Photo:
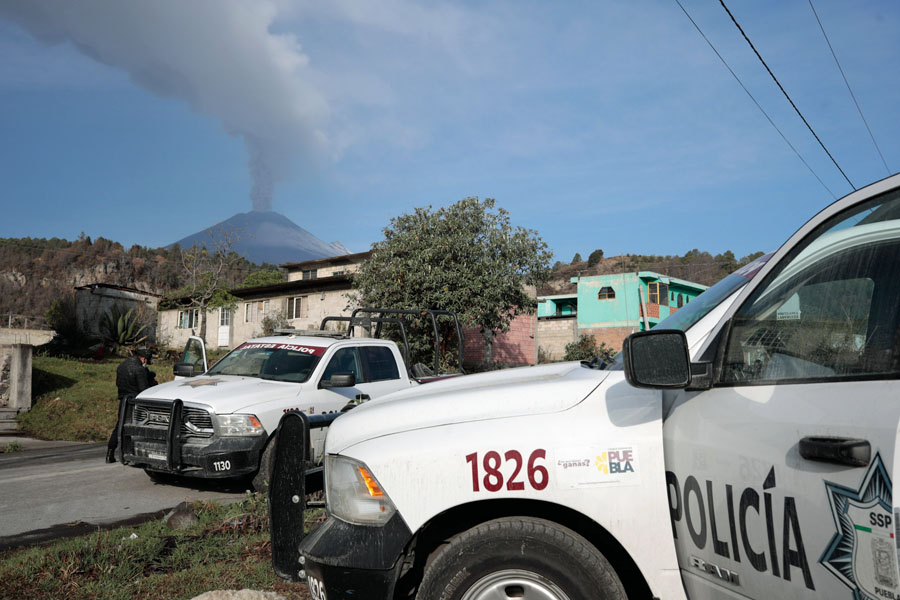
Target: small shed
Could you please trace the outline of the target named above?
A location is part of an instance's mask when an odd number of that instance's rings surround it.
[[[146,320],[149,324],[147,334],[150,340],[155,339],[156,327],[156,312],[162,295],[133,288],[103,283],[94,283],[75,288],[76,318],[79,328],[86,333],[96,335],[100,333],[100,321],[103,315],[111,311],[125,312],[132,309],[137,316]]]

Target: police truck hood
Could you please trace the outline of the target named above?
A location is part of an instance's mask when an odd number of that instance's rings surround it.
[[[298,397],[301,386],[295,383],[273,381],[252,377],[245,377],[224,375],[200,376],[177,380],[149,388],[138,395],[139,399],[171,400],[180,399],[184,402],[200,403],[215,407],[216,414],[229,414],[241,411],[246,408],[258,406],[262,402],[270,402],[281,401]]]
[[[519,368],[457,377],[430,383],[392,394],[356,407],[335,421],[330,427],[326,440],[326,453],[339,453],[350,446],[365,440],[406,431],[451,424],[508,417],[550,413],[564,410],[582,401],[608,376],[608,372],[586,368],[576,361],[543,366]]]

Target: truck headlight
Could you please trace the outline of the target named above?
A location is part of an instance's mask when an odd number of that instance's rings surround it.
[[[330,455],[325,458],[326,502],[329,513],[340,519],[350,523],[361,525],[383,525],[396,513],[396,508],[367,466],[356,460],[340,455]]]
[[[216,415],[219,435],[224,436],[252,436],[264,434],[265,430],[255,415],[249,414],[232,414],[230,415]]]

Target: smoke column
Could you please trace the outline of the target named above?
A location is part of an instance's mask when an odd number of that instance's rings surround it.
[[[271,210],[273,184],[328,151],[324,129],[330,111],[323,95],[308,80],[308,61],[294,35],[270,33],[270,27],[278,16],[278,5],[270,0],[247,1],[241,0],[158,0],[135,2],[112,0],[26,0],[0,3],[0,17],[16,21],[32,35],[47,44],[70,43],[90,58],[127,72],[135,84],[159,96],[179,98],[198,112],[216,117],[228,133],[243,138],[248,151],[248,166],[252,181],[251,197],[254,210]]]

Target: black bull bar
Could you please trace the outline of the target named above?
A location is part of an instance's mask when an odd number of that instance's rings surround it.
[[[328,427],[342,412],[309,416],[301,412],[288,412],[281,418],[277,430],[277,441],[269,490],[268,504],[273,568],[277,575],[292,582],[302,581],[299,574],[301,568],[299,546],[304,537],[304,513],[307,507],[306,495],[324,489],[324,467],[311,464],[310,429]]]

